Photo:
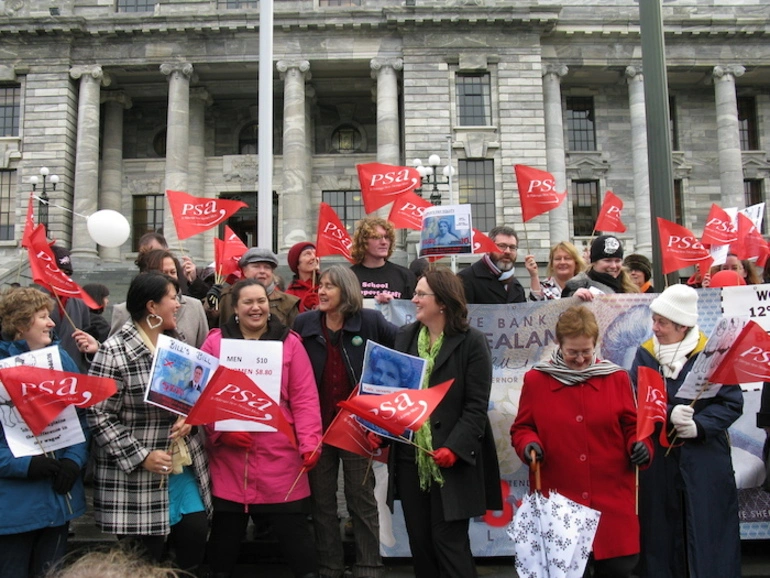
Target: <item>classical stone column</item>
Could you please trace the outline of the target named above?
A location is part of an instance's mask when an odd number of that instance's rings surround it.
[[[566,187],[566,171],[561,91],[560,86],[560,79],[568,73],[568,66],[559,64],[545,64],[543,68],[543,84],[547,169],[555,178],[557,191],[564,191]],[[573,237],[569,225],[569,217],[570,205],[566,200],[561,206],[549,212],[550,245],[569,240]]]
[[[168,77],[169,86],[168,101],[166,153],[165,189],[188,192],[189,136],[190,80],[193,74],[193,65],[186,62],[161,63],[160,72]],[[178,239],[167,199],[164,203],[164,234],[171,249],[178,253],[182,254],[182,246]]]
[[[719,169],[722,200],[722,206],[744,208],[745,206],[742,163],[740,145],[738,113],[735,85],[735,78],[743,75],[745,71],[744,67],[740,65],[714,66],[713,73],[715,92],[717,123],[717,134]]]
[[[109,85],[110,80],[99,65],[84,65],[70,68],[70,76],[76,80],[80,80],[79,89],[74,188],[73,193],[73,211],[81,215],[89,216],[98,210],[100,112],[100,87]],[[88,234],[85,221],[73,217],[72,241],[71,246],[73,257],[94,260],[98,257],[95,244]]]
[[[306,100],[305,82],[310,78],[310,63],[306,60],[281,60],[276,63],[284,83],[283,160],[283,186],[280,194],[283,213],[281,251],[285,251],[297,242],[309,239],[308,212],[311,206],[309,165],[307,141],[308,137],[305,114]],[[259,153],[272,153],[261,149]]]
[[[123,131],[124,111],[132,106],[132,100],[122,91],[102,92],[101,101],[104,105],[104,134],[102,148],[101,187],[98,204],[100,209],[110,209],[124,214],[122,203],[123,175]],[[121,247],[111,248],[99,246],[99,256],[102,261],[111,262],[119,262],[122,252]]]
[[[189,161],[188,168],[189,172],[188,193],[198,197],[206,196],[205,184],[205,109],[213,103],[213,99],[205,88],[192,88],[190,92],[189,148]],[[198,235],[192,237],[185,241],[185,248],[192,259],[196,261],[196,265],[203,266],[205,247],[212,246],[213,239],[218,233],[217,227]]]
[[[384,164],[399,165],[401,157],[399,132],[398,81],[398,73],[403,67],[403,60],[399,58],[373,58],[370,62],[372,78],[376,79],[377,145],[377,161]]]
[[[634,180],[634,196],[635,204],[634,219],[636,242],[635,251],[652,259],[652,227],[648,161],[646,116],[643,73],[640,64],[626,67],[625,73],[628,83],[631,124],[632,153]],[[626,222],[629,222],[630,213],[626,211]]]

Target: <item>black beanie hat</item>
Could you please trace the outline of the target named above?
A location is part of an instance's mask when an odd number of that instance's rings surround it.
[[[591,263],[595,262],[601,259],[617,258],[622,259],[623,257],[623,249],[621,244],[617,237],[610,235],[601,235],[594,240],[591,246],[590,255],[590,259]]]

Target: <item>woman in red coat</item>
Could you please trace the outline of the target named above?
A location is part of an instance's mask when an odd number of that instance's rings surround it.
[[[517,417],[511,429],[512,444],[523,461],[529,464],[532,450],[541,466],[542,489],[556,491],[568,498],[602,512],[593,547],[594,577],[629,577],[636,563],[640,549],[638,517],[635,513],[635,466],[647,464],[651,458],[649,442],[636,442],[636,408],[631,384],[627,372],[611,362],[597,360],[595,353],[599,332],[595,316],[582,306],[568,308],[561,316],[555,329],[559,347],[548,361],[535,365],[525,376]]]

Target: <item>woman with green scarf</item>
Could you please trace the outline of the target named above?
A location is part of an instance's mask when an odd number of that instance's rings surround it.
[[[400,443],[392,444],[389,463],[391,491],[389,498],[401,499],[417,578],[451,577],[470,578],[477,576],[468,534],[470,517],[483,515],[488,510],[502,509],[498,462],[487,411],[492,377],[492,364],[488,345],[483,334],[469,326],[462,282],[449,269],[429,269],[418,282],[412,301],[416,306],[416,322],[401,328],[395,340],[395,349],[427,359],[427,366],[423,388],[435,386],[451,379],[455,379],[445,397],[422,428],[415,435],[415,446]]]

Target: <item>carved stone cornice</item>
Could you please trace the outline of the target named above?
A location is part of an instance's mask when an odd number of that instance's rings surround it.
[[[310,64],[308,60],[296,59],[298,60],[286,59],[277,61],[276,68],[279,71],[281,80],[285,80],[286,74],[289,70],[296,69],[304,76],[304,80],[307,81],[313,78],[310,72]]]
[[[401,71],[403,68],[403,59],[399,58],[377,58],[370,59],[371,77],[376,79],[378,72],[386,68],[391,68],[395,71]]]

